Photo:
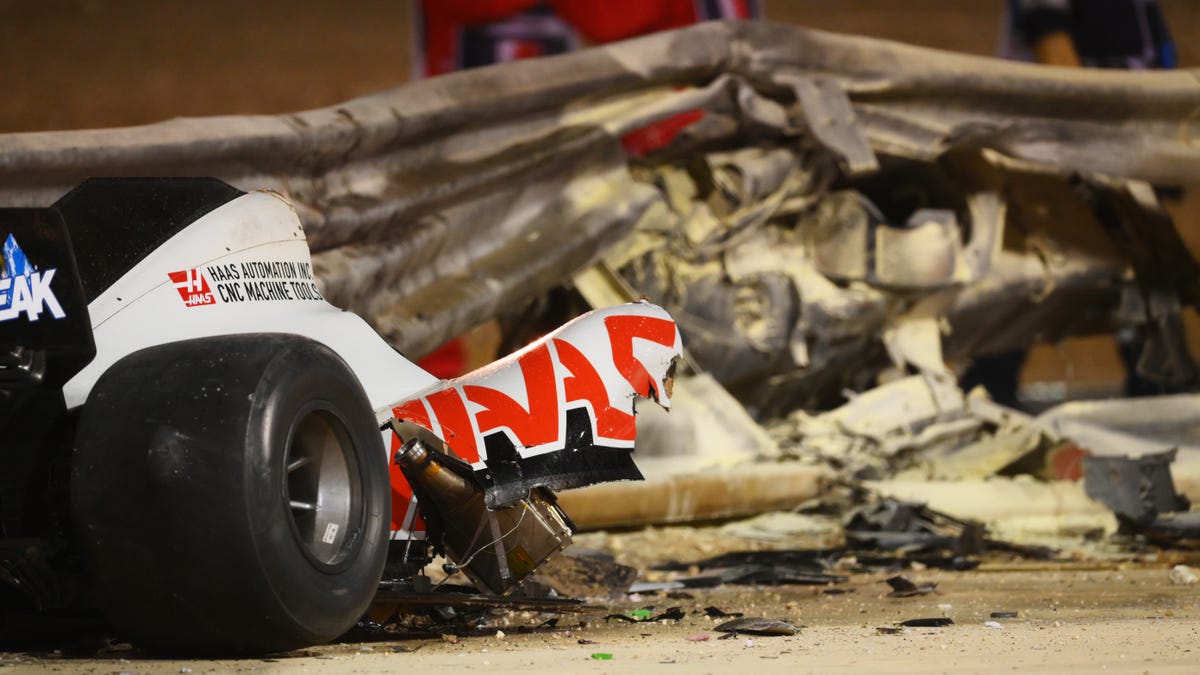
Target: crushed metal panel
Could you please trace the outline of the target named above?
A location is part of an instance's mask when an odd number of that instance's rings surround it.
[[[849,280],[866,280],[871,272],[869,255],[872,234],[883,217],[874,206],[856,191],[839,191],[830,193],[819,202],[817,208],[800,221],[798,225],[805,234],[805,242],[815,267],[823,274],[831,278]]]
[[[962,248],[958,223],[952,211],[925,209],[913,213],[904,227],[880,227],[875,232],[875,277],[881,286],[913,290],[929,290],[947,287],[957,282],[962,276]]]
[[[996,537],[1018,541],[1053,541],[1064,537],[1072,539],[1117,531],[1117,523],[1111,511],[1089,498],[1080,483],[1061,481],[1044,482],[1022,478],[1012,479],[995,477],[985,480],[932,481],[886,481],[865,483],[866,488],[883,495],[919,503],[960,518],[983,522]]]
[[[1200,394],[1177,394],[1164,396],[1069,402],[1048,410],[1037,418],[1039,423],[1061,436],[1077,436],[1082,442],[1087,440],[1086,434],[1089,429],[1105,430],[1122,434],[1122,439],[1114,444],[1096,441],[1094,451],[1106,454],[1134,454],[1159,452],[1174,447],[1200,448]],[[1146,447],[1119,450],[1125,438],[1140,438]]]
[[[993,264],[1002,249],[1006,214],[1006,202],[999,193],[989,190],[970,192],[967,201],[971,231],[970,240],[966,245],[963,253],[964,277],[960,280],[966,283],[977,282],[990,272]]]
[[[1200,394],[1178,394],[1173,395],[1097,401],[1080,401],[1065,403],[1045,412],[1036,419],[1037,423],[1049,432],[1072,440],[1082,451],[1096,455],[1137,457],[1171,451],[1176,452],[1173,468],[1176,489],[1194,502],[1200,502],[1200,424],[1196,411],[1200,409]]]
[[[811,415],[801,410],[793,412],[786,420],[774,425],[774,433],[785,453],[811,460],[818,460],[843,470],[847,475],[863,478],[882,478],[911,465],[914,453],[932,452],[940,446],[958,447],[979,434],[983,422],[968,416],[963,395],[951,377],[926,375],[915,375],[893,381],[854,396],[847,404],[825,413]]]
[[[1138,531],[1144,530],[1161,514],[1186,511],[1190,505],[1187,499],[1176,493],[1172,479],[1170,466],[1176,455],[1174,450],[1163,453],[1144,455],[1135,459],[1125,456],[1088,456],[1083,459],[1083,485],[1088,496],[1111,509],[1122,523]]]
[[[400,348],[415,356],[486,318],[497,309],[512,309],[522,292],[539,291],[587,264],[635,218],[589,203],[572,237],[549,237],[551,222],[506,230],[509,248],[526,253],[520,259],[460,245],[506,216],[503,208],[467,224],[456,205],[496,195],[531,180],[542,166],[606,136],[610,141],[686,110],[706,112],[671,148],[686,152],[698,143],[744,138],[800,139],[853,171],[866,170],[883,153],[932,161],[954,148],[986,148],[1049,173],[1076,171],[1172,184],[1200,183],[1200,148],[1181,133],[1200,104],[1200,85],[1191,71],[1135,73],[1048,69],[761,22],[711,23],[555,57],[447,75],[330,107],[286,115],[184,119],[127,129],[0,135],[0,203],[15,206],[46,205],[83,177],[95,175],[215,175],[243,189],[276,188],[296,204],[317,259],[344,247],[350,249],[323,264],[332,300],[361,312]],[[425,267],[467,271],[477,255],[488,260],[477,294],[454,296],[431,313],[428,298],[445,297],[436,281],[420,274]],[[384,308],[371,274],[351,274],[346,268],[355,259],[403,284],[410,305]],[[392,269],[398,250],[422,240],[433,243],[414,265]],[[542,271],[531,275],[525,265],[537,259]]]
[[[803,111],[808,130],[820,143],[832,149],[843,158],[848,172],[852,175],[876,170],[879,165],[871,146],[856,119],[853,108],[840,83],[833,77],[800,77],[785,73],[777,77],[782,83],[790,85]]]
[[[950,371],[943,358],[941,348],[942,328],[940,318],[932,316],[923,316],[901,317],[896,324],[887,328],[881,337],[893,365],[900,371],[910,365],[919,372],[949,377]]]

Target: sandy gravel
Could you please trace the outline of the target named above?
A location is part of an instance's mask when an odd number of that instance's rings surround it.
[[[527,673],[539,670],[587,673],[728,673],[753,668],[756,673],[797,672],[1065,672],[1200,672],[1200,587],[1172,585],[1167,576],[1168,563],[1080,563],[1051,567],[1026,563],[992,563],[975,572],[909,571],[914,580],[939,584],[937,594],[903,599],[887,597],[886,574],[856,575],[833,596],[813,587],[722,587],[705,591],[688,590],[689,597],[638,596],[588,614],[563,614],[555,627],[540,626],[552,615],[529,612],[497,613],[470,630],[459,626],[460,637],[376,635],[366,641],[349,641],[261,659],[229,660],[155,660],[131,650],[105,654],[64,655],[43,652],[0,654],[0,670],[39,673],[219,673],[223,672],[418,673],[460,672]],[[708,606],[805,625],[797,635],[782,637],[740,635],[723,641],[713,627],[725,619],[711,619],[702,611]],[[686,612],[682,620],[635,624],[603,619],[606,613],[652,606],[658,611],[677,605]],[[920,617],[950,617],[956,623],[945,628],[908,628],[894,634],[881,633],[879,627],[893,629],[899,621]],[[991,612],[1016,612],[1019,618],[991,619]],[[594,654],[610,654],[612,659],[596,660]]]

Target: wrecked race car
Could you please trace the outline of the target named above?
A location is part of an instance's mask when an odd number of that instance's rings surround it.
[[[1045,446],[1033,424],[959,392],[955,370],[976,359],[1082,334],[1133,332],[1143,335],[1137,369],[1169,390],[1189,390],[1200,380],[1182,334],[1182,314],[1200,304],[1196,240],[1174,224],[1160,197],[1200,184],[1200,150],[1191,133],[1200,98],[1195,74],[1069,71],[960,55],[761,22],[707,24],[554,57],[447,75],[325,108],[286,114],[172,120],[144,127],[0,135],[0,205],[47,207],[77,181],[92,175],[216,175],[245,191],[267,188],[283,193],[296,208],[324,296],[361,316],[392,346],[416,357],[490,319],[541,325],[524,307],[568,284],[595,307],[644,295],[671,311],[686,338],[699,378],[680,380],[676,399],[705,401],[709,425],[662,424],[663,464],[680,465],[681,450],[741,440],[742,456],[814,459],[866,479],[919,471],[925,477],[996,472],[991,453],[960,453],[968,440],[1003,438],[1018,449]],[[466,383],[441,394],[400,385],[395,400],[422,400],[375,419],[397,425],[405,442],[388,438],[408,471],[459,489],[464,480],[485,490],[465,511],[509,503],[503,488],[531,477],[529,508],[553,548],[554,512],[539,501],[547,462],[528,453],[519,478],[486,460],[514,455],[502,437],[487,439]],[[422,541],[465,552],[507,530],[499,515],[460,541],[432,517],[425,529],[402,493],[394,499],[394,548],[420,549]],[[504,587],[524,556],[480,554],[461,566],[479,585]],[[664,518],[698,517],[693,503],[656,487]],[[641,504],[626,498],[627,513],[591,521],[619,525],[647,518]],[[531,433],[528,445],[540,447],[538,425],[522,421],[504,434]],[[544,355],[532,352],[512,373],[543,371]],[[884,424],[856,415],[877,405],[895,414]],[[429,454],[446,440],[462,463]],[[785,465],[771,465],[753,477],[761,487]],[[534,408],[502,403],[520,421]],[[729,490],[741,502],[768,490]],[[755,422],[783,424],[769,438]],[[564,351],[552,346],[552,362],[565,368]],[[889,380],[894,386],[845,403]],[[423,422],[442,438],[418,432]]]
[[[680,335],[664,309],[636,302],[584,315],[508,358],[454,381],[440,381],[395,352],[360,317],[327,304],[313,275],[305,234],[291,205],[273,191],[244,192],[215,179],[91,179],[70,191],[49,208],[0,209],[4,267],[0,279],[2,537],[0,541],[0,626],[7,635],[20,626],[18,612],[71,612],[97,604],[119,631],[143,647],[165,651],[273,652],[329,640],[343,633],[365,613],[386,568],[391,579],[416,573],[441,550],[486,592],[505,594],[571,539],[570,521],[556,505],[552,490],[641,476],[632,460],[635,398],[644,395],[670,406],[674,359],[681,353]]]

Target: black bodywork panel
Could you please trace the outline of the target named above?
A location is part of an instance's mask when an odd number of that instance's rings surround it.
[[[169,239],[209,212],[245,193],[219,180],[208,178],[94,178],[79,185],[48,208],[0,208],[0,625],[7,609],[40,610],[75,607],[81,600],[78,556],[73,552],[68,514],[67,473],[78,414],[66,408],[62,387],[95,357],[96,351],[88,305]]]
[[[68,225],[76,251],[87,253],[79,259],[79,270],[87,302],[91,302],[148,255],[173,236],[204,215],[245,193],[215,178],[92,178],[80,184],[57,201],[52,208],[59,212]]]

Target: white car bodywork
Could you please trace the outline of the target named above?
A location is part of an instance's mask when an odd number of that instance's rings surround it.
[[[122,358],[144,348],[183,340],[232,334],[283,333],[302,335],[329,347],[345,361],[361,383],[390,454],[402,442],[385,424],[394,417],[426,428],[476,471],[499,504],[535,486],[574,487],[595,482],[641,477],[629,456],[634,447],[634,399],[646,396],[669,408],[674,361],[682,349],[678,328],[664,309],[642,302],[597,310],[571,322],[523,350],[458,379],[441,381],[397,353],[360,317],[325,302],[312,271],[311,257],[300,222],[292,206],[276,192],[264,191],[241,195],[207,212],[149,253],[87,305],[97,352],[95,358],[63,386],[67,408],[83,406],[100,376]],[[424,529],[413,493],[403,474],[392,466],[393,539],[424,537]],[[518,485],[506,487],[491,478],[489,460],[538,463]],[[489,458],[486,446],[499,440],[513,449],[510,458]],[[585,411],[589,424],[571,423],[568,412]],[[545,455],[566,451],[572,459],[548,461]],[[571,479],[561,478],[563,461],[572,462]],[[146,373],[147,383],[157,374]]]
[[[340,355],[357,375],[381,423],[391,416],[391,406],[417,391],[435,384],[438,380],[395,352],[359,316],[332,306],[321,297],[311,271],[311,256],[298,218],[293,209],[278,193],[266,191],[245,194],[207,213],[167,241],[88,305],[97,351],[95,359],[63,387],[68,408],[81,406],[99,377],[121,357],[143,348],[178,340],[237,333],[276,332],[300,334],[327,345]],[[179,288],[169,274],[197,270],[193,289]],[[191,295],[207,287],[210,298],[189,305],[181,290]],[[258,291],[269,287],[277,298],[281,287],[289,293],[284,299],[262,299]],[[230,272],[218,277],[216,271],[236,270],[237,278]],[[266,269],[258,263],[270,264],[266,274],[252,274]]]

